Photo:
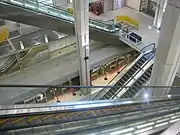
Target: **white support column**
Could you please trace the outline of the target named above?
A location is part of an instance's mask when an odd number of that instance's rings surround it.
[[[160,28],[161,27],[162,17],[163,19],[163,14],[164,14],[167,3],[168,0],[159,0],[158,2],[157,0],[157,5],[154,19],[153,26],[157,28]]]
[[[88,0],[73,0],[74,13],[75,21],[76,41],[77,39],[78,49],[80,70],[79,71],[80,77],[80,81],[81,85],[86,86],[90,85],[90,73],[89,56],[89,13],[88,4]],[[89,90],[87,89],[83,89],[83,94],[88,94],[89,92]]]
[[[159,42],[157,49],[155,61],[152,74],[150,85],[153,86],[171,86],[174,80],[177,71],[179,66],[180,58],[180,36],[179,38],[180,32],[180,0],[169,0],[164,15],[162,22],[162,29],[160,33],[160,37]],[[152,95],[155,96],[161,96],[167,94],[168,94],[170,89],[153,89],[153,91]]]

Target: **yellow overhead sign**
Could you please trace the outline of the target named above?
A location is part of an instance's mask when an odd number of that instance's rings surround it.
[[[7,28],[5,28],[1,31],[0,32],[0,43],[1,43],[7,40],[9,36],[9,32]]]

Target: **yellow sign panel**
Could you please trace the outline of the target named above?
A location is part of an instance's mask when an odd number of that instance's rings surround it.
[[[116,19],[117,22],[124,22],[129,24],[132,25],[136,26],[138,29],[139,25],[139,22],[136,20],[128,16],[117,16]]]
[[[9,32],[7,28],[6,28],[2,31],[0,31],[0,43],[1,43],[7,40],[9,36]]]

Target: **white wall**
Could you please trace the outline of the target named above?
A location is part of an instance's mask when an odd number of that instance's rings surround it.
[[[142,0],[126,0],[125,3],[125,5],[139,11],[140,7],[140,1]]]

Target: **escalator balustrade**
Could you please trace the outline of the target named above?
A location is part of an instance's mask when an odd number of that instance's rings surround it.
[[[141,57],[135,64],[135,65],[132,66],[121,78],[114,86],[120,86],[118,87],[125,86],[129,79],[131,79],[134,74],[139,70],[143,67],[142,66],[146,64],[154,55],[152,52],[150,52],[146,54]],[[104,100],[112,98],[119,90],[119,88],[112,88],[100,99]]]
[[[174,106],[179,106],[180,100],[159,100],[161,101],[151,102],[148,105],[144,103],[136,103],[127,105],[123,105],[111,107],[99,108],[99,107],[92,109],[94,108],[90,108],[87,110],[79,110],[71,111],[73,110],[62,112],[56,112],[58,111],[53,112],[43,113],[41,114],[40,112],[36,114],[37,113],[31,113],[15,115],[10,115],[12,114],[6,115],[0,115],[0,132],[2,132],[17,129],[22,129],[26,128],[42,126],[49,125],[60,124],[75,121],[87,120],[90,119],[90,120],[102,117],[110,117],[108,116],[123,114],[127,116],[128,115],[133,113],[131,112],[139,112],[139,116],[140,115],[142,110],[147,112],[147,115],[150,110],[153,111],[157,111],[157,109],[170,109],[176,107]]]
[[[153,66],[154,65],[150,66],[146,72],[144,72],[144,73],[130,88],[120,97],[123,98],[132,98],[141,90],[141,86],[147,82],[148,81],[149,81],[151,74]]]

